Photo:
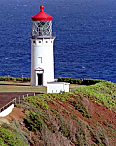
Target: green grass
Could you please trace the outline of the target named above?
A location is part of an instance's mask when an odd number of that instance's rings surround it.
[[[23,105],[25,109],[25,113],[26,115],[24,121],[25,124],[29,131],[31,131],[35,132],[38,136],[38,141],[43,140],[43,144],[44,143],[51,141],[53,143],[50,145],[54,145],[54,141],[50,140],[53,135],[60,136],[60,141],[63,137],[61,136],[66,137],[75,145],[82,146],[90,146],[91,138],[93,141],[93,145],[95,144],[99,146],[105,145],[106,146],[110,146],[108,143],[109,138],[108,140],[107,134],[105,130],[99,122],[97,125],[97,129],[96,129],[85,121],[77,116],[77,114],[76,110],[77,110],[81,113],[83,117],[89,118],[95,125],[99,121],[94,121],[86,108],[81,101],[81,99],[86,98],[92,98],[97,102],[101,104],[102,104],[106,103],[103,101],[109,101],[108,97],[107,99],[107,94],[111,101],[115,99],[115,95],[116,85],[112,83],[108,82],[103,82],[105,83],[100,83],[90,86],[79,86],[73,85],[72,88],[76,88],[78,90],[75,92],[70,93],[50,94],[41,94],[37,95],[34,97],[26,97],[25,96]],[[73,105],[74,109],[75,107],[75,115],[73,115],[74,111],[72,112],[70,111]],[[106,106],[111,107],[110,103]],[[66,144],[66,138],[65,140],[64,144],[65,142]],[[69,109],[68,111],[68,107],[69,105]],[[45,138],[46,141],[44,141]]]
[[[110,109],[114,109],[112,110],[116,111],[116,84],[109,82],[105,81],[107,82],[101,82],[94,85],[88,86],[83,86],[75,84],[71,84],[70,87],[70,91],[74,91],[81,96],[86,96],[88,98],[93,98],[97,103],[102,104],[109,108]],[[40,86],[35,87],[30,86],[30,84],[29,82],[23,83],[19,82],[7,81],[0,81],[0,92],[39,92],[46,93],[46,87]],[[50,98],[60,99],[66,102],[68,95],[64,94],[53,94],[49,96],[51,97]]]
[[[77,88],[81,86],[81,87],[85,87],[87,85],[82,85],[74,84],[70,84],[69,89],[70,87],[70,92],[76,91]]]
[[[34,105],[35,107],[40,109],[41,107],[43,109],[47,109],[48,111],[49,107],[47,103],[45,98],[41,98],[41,95],[37,95],[33,97],[33,96],[26,97],[25,96],[24,101]]]
[[[30,82],[25,82],[13,81],[0,81],[0,85],[30,85]]]
[[[0,81],[0,92],[39,92],[46,93],[46,87],[40,86],[34,87],[36,86],[30,86],[30,83],[28,82],[24,83],[16,82],[4,81]]]
[[[47,91],[46,87],[41,86],[35,87],[30,86],[30,82],[25,82],[11,81],[0,81],[0,92],[41,92],[46,93]],[[70,91],[75,91],[79,86],[80,88],[80,85],[74,84],[70,84]]]
[[[110,109],[114,109],[112,110],[116,111],[116,84],[109,82],[101,82],[99,83],[98,83],[94,85],[83,87],[78,87],[76,91],[76,93],[80,94],[82,97],[85,96],[88,98],[92,98],[99,104],[100,104],[104,105]]]

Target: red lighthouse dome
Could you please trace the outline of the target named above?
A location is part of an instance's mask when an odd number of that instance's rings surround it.
[[[31,17],[33,21],[50,21],[54,18],[53,17],[44,12],[44,5],[41,5],[40,8],[40,12],[35,15]]]

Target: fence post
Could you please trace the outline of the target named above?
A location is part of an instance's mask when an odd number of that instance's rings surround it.
[[[35,92],[34,95],[35,97]]]
[[[14,104],[16,104],[16,98],[14,98],[13,101]]]
[[[19,105],[20,103],[20,95],[19,97]]]
[[[28,93],[27,96],[28,98]]]

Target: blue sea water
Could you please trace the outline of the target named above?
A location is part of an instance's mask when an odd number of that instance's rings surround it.
[[[107,80],[112,81],[116,83],[116,20],[116,0],[53,0],[44,0],[45,12],[46,12],[54,17],[53,22],[53,30],[56,34],[56,38],[54,44],[55,68],[55,77],[64,76],[75,78],[95,78]],[[34,15],[39,12],[39,6],[41,5],[41,1],[35,0],[1,0],[0,3],[0,76],[11,75],[9,76],[18,77],[25,76],[30,77],[31,57],[31,46],[29,37],[31,36],[32,25],[32,21],[30,17]]]

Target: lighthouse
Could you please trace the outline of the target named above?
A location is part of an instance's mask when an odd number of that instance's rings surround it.
[[[46,86],[48,82],[53,82],[54,80],[54,59],[53,46],[55,37],[53,37],[52,32],[52,21],[53,17],[44,12],[44,7],[42,4],[40,7],[40,12],[33,16],[31,18],[33,22],[32,27],[32,35],[30,39],[31,39],[31,86],[40,86],[38,85]]]

